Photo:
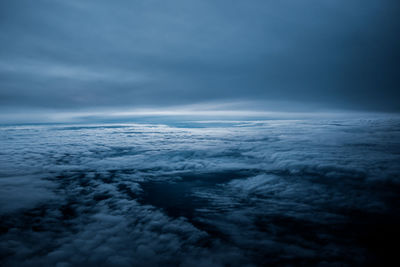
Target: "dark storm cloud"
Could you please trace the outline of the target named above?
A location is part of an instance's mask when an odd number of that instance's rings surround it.
[[[174,1],[48,1],[2,1],[0,8],[0,105],[12,108],[30,107],[41,108],[93,108],[102,106],[117,107],[125,106],[134,107],[146,105],[159,106],[187,104],[199,102],[235,100],[274,100],[314,104],[327,107],[399,111],[397,90],[400,83],[398,69],[400,39],[397,34],[400,30],[398,17],[399,5],[396,0],[340,1]]]

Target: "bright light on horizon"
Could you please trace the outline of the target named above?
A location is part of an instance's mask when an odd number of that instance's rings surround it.
[[[0,123],[72,123],[76,122],[80,123],[101,122],[114,122],[141,119],[145,121],[148,118],[171,118],[177,120],[181,119],[186,120],[234,120],[238,119],[242,120],[257,119],[313,119],[318,118],[325,119],[356,118],[397,117],[399,116],[396,114],[348,111],[302,111],[298,112],[294,111],[270,111],[248,107],[252,105],[243,101],[242,103],[222,103],[218,104],[212,103],[187,105],[159,108],[143,108],[117,109],[105,108],[102,110],[82,110],[74,112],[72,111],[55,111],[51,112],[38,110],[27,114],[23,112],[16,112],[4,113],[0,115]],[[261,105],[253,105],[258,107]]]

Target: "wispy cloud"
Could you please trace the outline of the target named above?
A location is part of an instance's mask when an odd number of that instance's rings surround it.
[[[132,71],[109,69],[102,69],[98,67],[80,66],[68,65],[49,62],[31,61],[22,61],[14,63],[0,63],[0,72],[4,75],[13,75],[38,76],[47,79],[54,79],[61,78],[74,81],[75,80],[90,81],[97,82],[106,81],[116,83],[127,83],[144,82],[149,79],[142,72],[131,70]]]

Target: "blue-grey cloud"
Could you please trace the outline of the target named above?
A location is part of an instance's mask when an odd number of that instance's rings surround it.
[[[287,101],[307,106],[314,105],[318,107],[395,111],[399,110],[398,94],[399,80],[398,68],[400,40],[397,33],[400,25],[398,18],[399,3],[395,0],[341,1],[250,1],[120,1],[114,4],[107,1],[2,1],[0,8],[0,104],[17,109],[28,108],[72,109],[108,107],[167,106],[211,101],[244,100]],[[290,106],[282,105],[278,109],[285,110]]]
[[[400,165],[399,121],[395,119],[353,120],[286,120],[225,122],[223,126],[209,122],[192,123],[180,128],[159,124],[2,126],[0,132],[0,188],[0,262],[8,266],[54,265],[59,266],[133,266],[175,265],[190,266],[224,266],[306,264],[336,265],[373,263],[393,260],[395,255],[390,243],[398,238],[398,197]]]

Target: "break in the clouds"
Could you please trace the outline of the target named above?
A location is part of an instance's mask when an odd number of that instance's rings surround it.
[[[340,1],[320,0],[294,1],[152,1],[66,1],[60,0],[16,1],[6,0],[0,2],[0,101],[3,111],[16,112],[46,109],[55,110],[69,110],[152,106],[156,108],[205,102],[250,101],[287,103],[272,107],[283,112],[293,106],[322,108],[391,111],[399,111],[399,79],[400,41],[399,2],[395,0]],[[267,103],[262,109],[272,108]]]

